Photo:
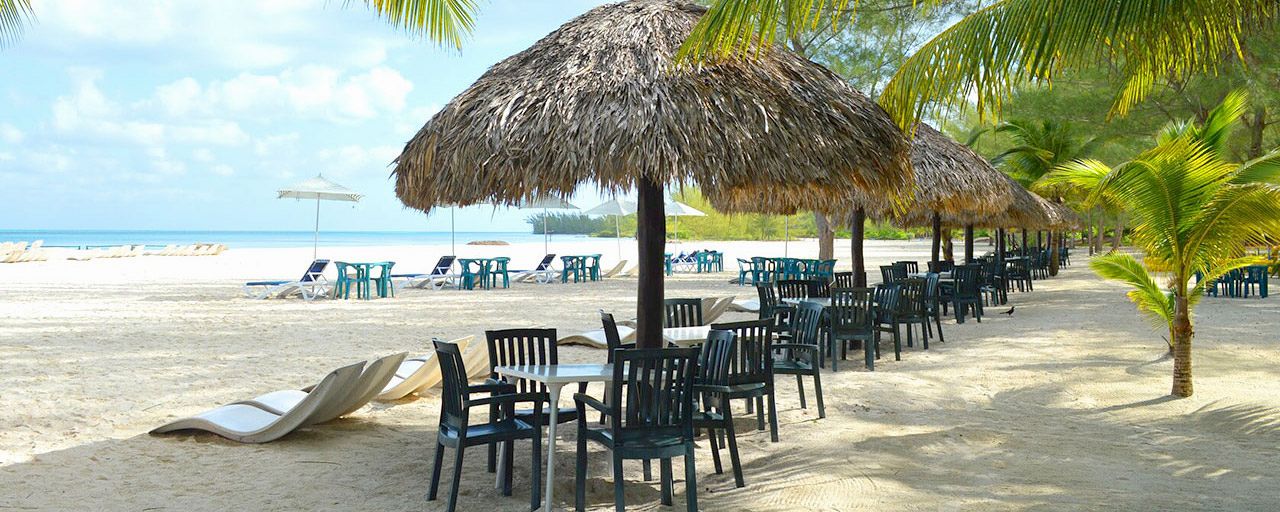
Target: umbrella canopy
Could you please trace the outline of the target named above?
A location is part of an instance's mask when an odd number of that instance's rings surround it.
[[[637,188],[640,259],[638,341],[641,347],[660,346],[663,240],[662,189],[671,183],[697,183],[707,192],[753,191],[841,199],[864,187],[895,196],[911,182],[906,141],[885,111],[828,70],[778,46],[754,61],[732,60],[705,66],[677,66],[675,53],[707,8],[673,0],[637,0],[597,7],[563,25],[527,49],[495,65],[426,123],[395,161],[396,194],[406,206],[426,210],[451,202],[517,204],[523,199],[548,195],[566,197],[585,181],[614,194]]]
[[[580,209],[563,198],[548,196],[539,197],[522,200],[518,205],[520,209],[540,209],[544,212],[542,217],[544,232],[544,253],[549,254],[549,247],[550,233],[547,228],[548,209],[558,209],[575,210]]]
[[[615,225],[618,259],[622,261],[622,255],[620,229],[620,218],[637,212],[637,206],[634,201],[616,198],[589,209],[583,213],[587,215],[610,215],[615,217]]]
[[[682,216],[706,216],[705,213],[686,204],[672,199],[664,204],[664,215],[676,218],[673,228],[673,240],[677,243],[679,242],[678,233],[678,218]]]
[[[320,202],[321,200],[357,202],[364,196],[347,188],[337,184],[320,175],[316,177],[306,180],[291,187],[278,190],[278,198],[311,199],[316,200],[316,207],[313,246],[313,260],[318,254],[318,241]]]

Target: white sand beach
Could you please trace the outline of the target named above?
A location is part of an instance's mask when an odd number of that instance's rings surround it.
[[[441,510],[445,503],[424,501],[440,400],[437,394],[367,407],[348,418],[299,431],[271,444],[240,445],[209,434],[148,435],[149,430],[168,421],[272,390],[302,387],[340,365],[396,352],[426,353],[432,337],[448,339],[506,327],[549,326],[568,334],[598,328],[599,307],[626,319],[634,314],[636,280],[626,277],[587,284],[515,285],[507,291],[404,290],[394,299],[363,301],[249,300],[238,289],[244,280],[298,277],[311,257],[311,249],[234,249],[213,257],[138,257],[80,262],[61,259],[0,267],[0,510]],[[1035,282],[1036,292],[1011,294],[1012,317],[989,309],[983,322],[944,323],[946,342],[906,350],[900,363],[888,356],[870,373],[854,362],[822,375],[828,418],[799,408],[794,380],[778,379],[782,442],[772,443],[743,413],[738,428],[747,488],[735,489],[731,474],[713,475],[706,441],[698,445],[699,500],[704,510],[1274,510],[1280,496],[1280,299],[1208,299],[1198,308],[1194,398],[1168,399],[1171,368],[1159,335],[1135,311],[1122,286],[1098,279],[1077,249],[1074,264],[1054,279]],[[714,248],[727,252],[725,274],[679,274],[667,280],[667,297],[754,296],[754,289],[726,283],[736,273],[733,257],[783,254],[781,243],[696,242],[682,244],[685,249]],[[517,444],[515,496],[501,497],[485,470],[483,449],[468,452],[459,510],[516,511],[528,509],[528,444]],[[321,247],[322,258],[397,262],[396,271],[428,271],[442,247]],[[556,492],[560,507],[572,507],[574,429],[565,427],[558,447]],[[593,446],[587,492],[592,510],[613,509],[607,458]],[[898,259],[928,259],[924,242],[868,242],[869,268]],[[638,463],[627,467],[629,510],[676,510],[658,505],[658,482],[642,482]],[[541,243],[512,246],[459,248],[461,255],[511,255],[522,269],[540,259]],[[604,253],[606,267],[614,260],[614,240],[556,239],[551,249],[559,254]],[[603,362],[604,351],[564,346],[562,362]],[[790,255],[815,256],[814,241],[792,242]],[[683,482],[677,479],[677,507],[683,507]],[[847,266],[848,240],[836,246]]]

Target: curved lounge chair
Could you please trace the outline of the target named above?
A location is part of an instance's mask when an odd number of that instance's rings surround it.
[[[281,415],[247,404],[230,404],[187,418],[175,421],[152,430],[152,435],[181,430],[204,430],[241,443],[264,443],[278,439],[301,427],[312,423],[317,412],[328,409],[343,398],[360,377],[363,362],[337,369],[329,374],[300,402]]]
[[[623,260],[618,262],[615,266],[606,272],[601,275],[602,279],[615,277],[619,275],[628,262],[627,260]]]
[[[330,286],[324,275],[324,272],[331,260],[319,259],[313,261],[302,277],[296,281],[255,281],[245,283],[242,288],[246,295],[256,300],[260,300],[275,296],[283,298],[299,292],[305,300],[309,301],[318,296],[327,295]]]
[[[403,361],[382,390],[374,399],[380,401],[396,400],[417,392],[439,385],[442,379],[439,366],[435,359],[434,352],[421,357],[407,359]],[[449,342],[457,345],[465,354],[475,337],[468,336]]]
[[[327,422],[352,413],[372,400],[386,385],[407,354],[400,353],[378,359],[368,364],[353,385],[349,387],[346,393],[329,402],[326,406],[316,410],[305,424],[309,425]],[[270,393],[237,403],[256,407],[277,414],[282,414],[297,407],[318,389],[318,385],[308,390],[283,390]]]
[[[600,329],[562,337],[557,341],[557,345],[579,345],[602,349],[607,349],[608,345],[604,330]],[[619,325],[617,328],[621,341],[625,343],[634,341],[635,335],[635,329],[629,326]]]

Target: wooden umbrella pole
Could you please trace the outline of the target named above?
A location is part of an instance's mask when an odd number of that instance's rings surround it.
[[[661,348],[663,344],[662,328],[663,322],[664,280],[663,260],[666,232],[662,193],[662,185],[647,177],[642,177],[637,184],[638,192],[637,231],[638,259],[637,327],[636,332],[637,348]]]
[[[865,267],[864,252],[865,224],[866,215],[864,208],[857,208],[852,215],[850,226],[851,234],[851,248],[852,268],[854,283],[854,287],[867,287]]]
[[[931,260],[933,263],[934,268],[936,268],[940,259],[940,255],[942,234],[940,214],[935,211],[932,217],[932,227],[933,233],[931,253]]]
[[[966,264],[972,263],[974,259],[974,226],[972,224],[964,226],[964,260]]]

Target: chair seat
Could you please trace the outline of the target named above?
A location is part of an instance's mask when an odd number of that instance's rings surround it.
[[[678,433],[667,433],[645,432],[627,436],[619,442],[614,436],[614,432],[607,427],[587,427],[586,432],[586,438],[602,443],[618,452],[625,458],[632,458],[628,455],[638,454],[644,458],[662,458],[684,453],[684,438]]]
[[[790,374],[796,372],[811,372],[815,369],[812,363],[796,360],[782,360],[780,361],[775,361],[773,365],[775,373],[779,373]]]
[[[576,421],[578,416],[576,407],[562,407],[558,409],[557,422],[562,423]],[[517,409],[514,413],[515,417],[529,422],[535,412],[531,409]],[[543,425],[550,423],[550,411],[544,407],[542,415]]]
[[[487,444],[491,442],[528,437],[541,434],[536,433],[532,425],[519,419],[509,419],[481,425],[468,426],[466,434],[465,443],[471,445]],[[439,432],[441,437],[454,440],[459,440],[458,431],[447,426],[442,426]]]

